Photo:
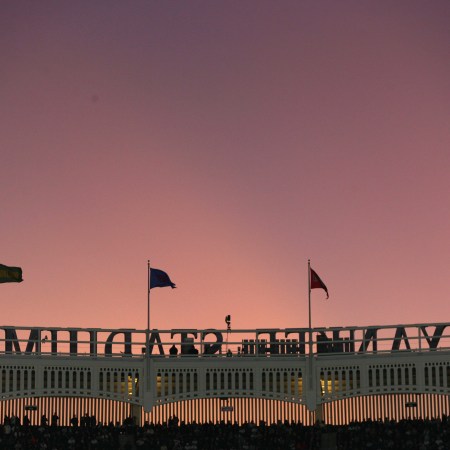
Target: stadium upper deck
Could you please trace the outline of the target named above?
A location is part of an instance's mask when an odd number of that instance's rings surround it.
[[[268,399],[304,405],[311,411],[319,412],[323,404],[349,398],[385,394],[450,394],[450,342],[449,323],[383,326],[318,328],[310,329],[196,330],[190,329],[174,330],[93,329],[42,327],[0,327],[0,395],[3,400],[36,397],[81,397],[105,399],[126,402],[149,412],[154,406],[195,399],[230,398]]]

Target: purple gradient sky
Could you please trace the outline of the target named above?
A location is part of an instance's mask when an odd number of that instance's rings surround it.
[[[3,0],[0,6],[0,151],[1,211],[0,263],[23,267],[24,283],[0,285],[3,325],[20,325],[146,328],[147,260],[170,274],[178,289],[152,289],[151,326],[157,328],[224,328],[224,316],[231,313],[233,328],[307,326],[307,259],[329,287],[330,299],[320,290],[313,290],[313,326],[336,326],[450,321],[450,204],[450,1],[388,1],[218,1],[163,2],[149,1],[35,1]]]

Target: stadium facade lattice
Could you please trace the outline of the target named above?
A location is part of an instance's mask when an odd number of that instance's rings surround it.
[[[34,424],[38,424],[42,414],[59,416],[61,424],[69,424],[72,417],[94,416],[103,423],[120,423],[130,416],[136,417],[139,423],[164,423],[174,416],[185,422],[264,422],[293,421],[309,425],[319,419],[330,424],[342,424],[370,419],[434,418],[450,414],[450,345],[449,323],[386,326],[283,329],[231,330],[206,329],[148,330],[1,326],[0,331],[0,416],[28,416]]]

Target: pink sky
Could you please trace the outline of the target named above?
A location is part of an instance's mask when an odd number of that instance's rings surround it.
[[[2,325],[146,328],[147,262],[168,272],[178,289],[152,289],[151,326],[157,328],[223,328],[225,314],[232,314],[232,328],[303,327],[308,325],[307,259],[329,288],[329,301],[322,290],[313,290],[313,326],[333,326],[439,322],[450,322],[450,175],[450,3],[446,1],[216,1],[165,2],[149,1],[78,1],[74,2],[3,0],[0,7],[0,151],[1,211],[0,263],[23,267],[24,283],[0,285]]]

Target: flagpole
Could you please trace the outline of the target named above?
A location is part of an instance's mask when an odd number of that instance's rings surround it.
[[[309,316],[309,363],[310,387],[312,387],[312,366],[313,346],[313,334],[312,330],[311,307],[311,276],[310,261],[308,258],[308,294]]]
[[[147,263],[148,264],[147,271],[147,280],[148,284],[147,295],[147,330],[150,330],[150,260],[148,260]]]
[[[149,344],[150,336],[150,269],[150,260],[148,260],[147,277],[148,282],[147,297],[147,328],[145,334],[146,338],[145,347],[145,365],[144,372],[145,380],[144,401],[145,405],[151,404],[150,398],[151,386],[151,381],[150,354],[150,342]]]
[[[145,347],[146,357],[149,358],[149,348],[150,328],[150,269],[150,260],[148,260],[148,270],[147,275],[148,285],[147,306],[147,322],[146,339],[146,343]]]
[[[147,275],[148,283],[148,288],[147,307],[147,330],[150,330],[150,260],[148,260],[148,277]]]
[[[308,301],[309,323],[309,348],[308,366],[309,390],[311,393],[314,391],[313,372],[313,334],[312,330],[311,307],[311,278],[310,259],[308,259]]]
[[[312,324],[311,315],[311,280],[310,263],[310,259],[308,259],[308,297],[309,315],[309,328],[311,329]]]

